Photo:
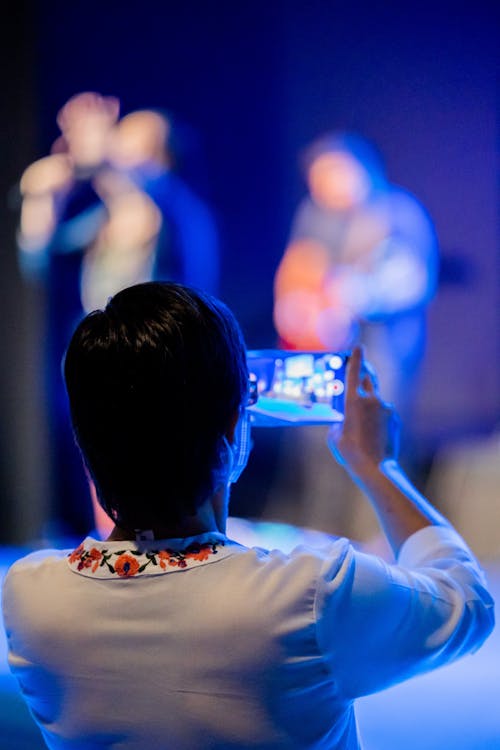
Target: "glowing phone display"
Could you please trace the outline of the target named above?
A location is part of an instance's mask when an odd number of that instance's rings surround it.
[[[346,364],[349,356],[347,352],[316,352],[276,350],[255,350],[246,352],[250,378],[250,395],[248,409],[252,423],[258,426],[273,426],[327,424],[343,421],[343,400]]]

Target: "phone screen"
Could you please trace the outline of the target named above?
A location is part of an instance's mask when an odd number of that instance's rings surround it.
[[[282,350],[255,350],[247,352],[247,360],[250,374],[251,402],[248,408],[252,423],[258,426],[264,426],[326,424],[343,420],[343,397],[345,385],[345,369],[348,357],[348,352],[298,352]]]

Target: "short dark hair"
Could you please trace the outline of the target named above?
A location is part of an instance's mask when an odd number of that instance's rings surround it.
[[[222,439],[237,411],[245,401],[248,387],[248,374],[243,336],[234,315],[220,300],[177,283],[167,282],[147,282],[127,288],[111,298],[105,309],[92,312],[83,319],[74,332],[65,357],[64,373],[75,437],[103,508],[113,520],[126,528],[143,529],[173,522],[193,513],[215,489],[215,473],[219,467]]]

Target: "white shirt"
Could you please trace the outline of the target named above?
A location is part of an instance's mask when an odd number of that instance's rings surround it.
[[[29,555],[12,566],[4,581],[3,610],[9,646],[9,663],[50,750],[177,750],[262,748],[266,750],[353,750],[360,748],[353,706],[354,699],[448,662],[479,647],[493,627],[493,604],[476,561],[461,538],[452,529],[428,527],[409,537],[402,549],[396,566],[355,550],[346,539],[332,540],[322,551],[297,547],[291,554],[244,547],[214,532],[185,540],[142,542],[100,542],[89,537],[69,558],[68,551],[47,550]]]

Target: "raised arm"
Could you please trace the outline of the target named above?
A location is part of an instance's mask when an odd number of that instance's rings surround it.
[[[417,490],[405,475],[397,461],[397,449],[399,434],[399,420],[393,409],[382,401],[378,393],[374,376],[364,367],[362,350],[357,346],[353,351],[347,367],[346,377],[345,418],[343,424],[334,426],[330,431],[328,439],[330,449],[340,464],[344,466],[354,480],[365,492],[376,513],[381,526],[396,556],[406,539],[418,530],[430,525],[449,526],[448,522]]]
[[[329,444],[333,453],[365,492],[395,553],[397,565],[389,565],[381,558],[351,550],[340,571],[328,581],[328,574],[318,600],[324,604],[323,615],[318,624],[318,639],[333,673],[346,696],[355,697],[376,691],[420,673],[437,668],[479,648],[494,626],[494,607],[480,565],[465,542],[446,519],[428,503],[405,476],[397,462],[398,420],[393,410],[380,399],[374,378],[364,367],[361,349],[355,348],[346,375],[345,419],[343,424],[333,428],[329,434]]]

